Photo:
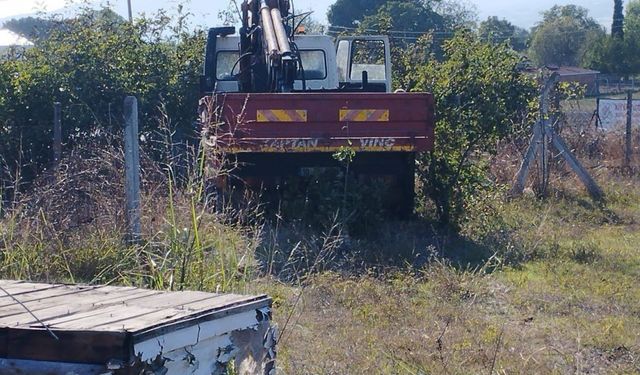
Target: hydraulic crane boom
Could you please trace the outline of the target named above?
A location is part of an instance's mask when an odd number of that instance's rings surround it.
[[[240,69],[240,92],[291,92],[299,70],[299,58],[295,44],[290,38],[291,33],[283,18],[289,13],[289,1],[275,0],[245,0],[242,5],[243,13],[243,26],[240,32],[240,50],[241,54]]]

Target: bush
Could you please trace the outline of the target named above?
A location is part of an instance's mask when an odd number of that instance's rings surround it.
[[[131,24],[106,8],[98,11],[85,9],[74,18],[47,20],[50,30],[40,38],[35,39],[35,44],[22,55],[9,57],[0,61],[0,154],[12,168],[18,163],[32,166],[24,171],[28,180],[38,174],[50,160],[51,127],[54,101],[61,102],[63,111],[63,139],[71,143],[80,138],[86,138],[98,129],[113,132],[122,124],[122,102],[126,95],[138,96],[140,112],[140,129],[144,139],[152,141],[162,114],[161,108],[172,116],[171,127],[178,137],[189,132],[195,119],[199,92],[198,82],[202,64],[205,38],[203,32],[186,33],[182,28],[184,17],[180,15],[174,18],[161,14],[153,18],[142,18]]]
[[[496,46],[480,42],[476,36],[467,32],[461,32],[444,44],[445,58],[442,62],[432,61],[409,73],[416,77],[415,91],[430,91],[435,95],[437,112],[435,149],[431,152],[422,154],[418,162],[418,170],[425,196],[434,202],[439,221],[443,224],[459,224],[465,219],[464,212],[465,203],[469,197],[494,186],[487,176],[486,154],[495,154],[498,142],[512,135],[527,125],[527,119],[535,108],[536,86],[533,79],[521,70],[521,57],[506,45]]]

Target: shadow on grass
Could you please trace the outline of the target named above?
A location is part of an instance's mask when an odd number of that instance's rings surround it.
[[[431,220],[414,219],[409,221],[394,220],[381,222],[365,231],[352,235],[342,223],[335,223],[322,229],[306,226],[301,222],[292,222],[280,221],[268,223],[265,227],[263,240],[255,254],[264,272],[286,281],[298,280],[303,275],[326,271],[331,271],[348,275],[380,275],[389,274],[389,270],[419,270],[435,259],[442,260],[458,269],[474,269],[484,266],[493,258],[507,259],[508,245],[499,239],[489,239],[481,243],[458,234],[450,228],[439,227]]]
[[[576,208],[581,209],[587,220],[591,221],[596,220],[602,224],[619,224],[622,220],[617,213],[612,210],[606,196],[602,200],[596,201],[593,200],[584,195],[576,195],[575,193],[564,190],[558,190],[554,192],[554,198],[564,206],[572,207],[573,212]]]

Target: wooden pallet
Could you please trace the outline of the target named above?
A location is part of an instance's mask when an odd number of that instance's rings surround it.
[[[46,284],[7,280],[0,280],[0,356],[0,370],[8,365],[6,360],[17,360],[74,363],[126,367],[138,363],[149,363],[159,356],[174,361],[170,354],[176,352],[177,357],[184,357],[185,351],[194,350],[204,342],[233,344],[232,333],[250,329],[257,332],[256,326],[269,321],[271,300],[266,295],[246,296],[231,294],[215,294],[195,291],[173,292],[156,291],[130,287],[67,285],[61,284]],[[198,363],[223,362],[211,352],[208,358],[196,358]],[[208,367],[203,373],[213,373]]]

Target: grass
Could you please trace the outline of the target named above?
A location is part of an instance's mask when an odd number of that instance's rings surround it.
[[[408,223],[386,222],[365,234],[351,236],[340,220],[328,221],[324,227],[312,229],[303,223],[264,218],[264,212],[255,204],[215,207],[197,177],[182,181],[144,159],[143,231],[145,242],[137,248],[123,245],[122,203],[117,192],[122,190],[119,153],[104,147],[80,159],[83,165],[69,164],[53,183],[50,178],[35,185],[33,194],[18,198],[0,221],[0,277],[36,280],[132,285],[169,290],[194,289],[223,292],[268,293],[274,300],[274,317],[280,328],[278,368],[282,374],[338,374],[599,373],[622,374],[640,373],[640,190],[637,177],[619,177],[604,169],[597,178],[606,182],[607,202],[603,205],[593,204],[571,178],[556,179],[546,200],[528,195],[508,202],[499,191],[475,201],[459,237],[437,230],[425,218]]]
[[[500,214],[520,239],[525,261],[493,269],[474,269],[455,267],[444,259],[436,259],[419,269],[411,268],[356,276],[327,272],[308,279],[301,303],[294,304],[302,290],[267,279],[253,284],[256,289],[267,290],[276,297],[276,316],[281,325],[292,309],[294,318],[280,343],[279,364],[284,374],[310,373],[337,374],[396,373],[417,374],[519,373],[595,373],[628,374],[640,372],[640,233],[637,220],[640,216],[640,190],[620,181],[609,186],[611,201],[606,210],[589,206],[582,196],[561,196],[542,201],[527,197],[504,204]],[[448,253],[462,250],[451,248]]]

